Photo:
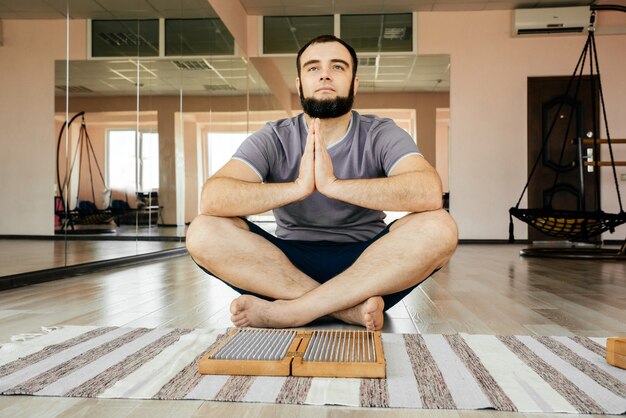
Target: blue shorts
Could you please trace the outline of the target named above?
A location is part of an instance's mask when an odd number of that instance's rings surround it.
[[[277,238],[246,219],[242,218],[247,224],[250,231],[268,240],[282,251],[295,267],[318,282],[323,283],[331,279],[350,267],[371,244],[388,233],[391,224],[370,240],[360,242],[340,243],[325,241],[312,241],[288,240]],[[391,308],[414,289],[417,285],[396,293],[383,296],[385,310]],[[253,295],[266,300],[273,299],[238,288],[220,279],[230,287],[241,294]],[[201,266],[198,266],[210,275],[216,276]]]

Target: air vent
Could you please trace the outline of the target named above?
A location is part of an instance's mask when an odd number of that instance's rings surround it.
[[[56,85],[55,88],[62,91],[67,91],[67,90],[71,93],[91,93],[94,91],[84,86],[71,86],[70,85],[69,90],[67,88],[67,86],[63,85]]]
[[[217,85],[204,85],[205,90],[214,92],[215,91],[234,91],[238,90],[234,87],[230,85],[224,84],[221,84]]]
[[[400,40],[404,39],[407,31],[407,27],[385,27],[383,35],[383,39],[392,40]]]
[[[180,70],[189,71],[206,70],[210,70],[210,67],[202,60],[175,60],[171,62],[173,62],[176,67]]]

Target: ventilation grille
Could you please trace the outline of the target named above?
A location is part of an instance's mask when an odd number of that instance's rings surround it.
[[[107,43],[112,46],[129,46],[136,47],[140,45],[150,45],[150,43],[147,39],[140,35],[130,32],[111,32],[109,33],[97,33],[98,37]]]
[[[210,70],[210,67],[202,60],[176,60],[172,63],[180,70],[189,71],[206,70]]]
[[[94,91],[88,88],[89,87],[81,86],[69,86],[69,90],[66,85],[56,85],[55,88],[62,91],[69,91],[69,93],[90,93]]]
[[[405,39],[406,34],[407,32],[407,28],[405,27],[386,27],[388,28],[384,28],[383,38],[389,40],[394,40],[398,39],[400,40]]]
[[[545,28],[518,29],[517,32],[518,35],[531,34],[547,34],[570,33],[582,33],[586,29],[582,26],[574,27],[563,27],[563,25],[552,25]]]
[[[226,84],[212,85],[208,85],[204,85],[205,90],[210,91],[234,91],[238,90],[233,86]]]

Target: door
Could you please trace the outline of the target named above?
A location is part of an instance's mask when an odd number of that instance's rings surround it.
[[[543,151],[528,188],[528,207],[585,212],[599,210],[599,168],[580,166],[580,159],[587,161],[587,155],[599,156],[599,149],[593,149],[593,145],[582,143],[582,148],[578,147],[582,139],[593,139],[594,127],[598,127],[598,108],[597,78],[592,82],[590,75],[582,78],[576,93],[576,79],[566,95],[567,87],[570,77],[528,77],[528,172],[529,176],[543,147]],[[530,241],[556,240],[533,227],[528,226],[528,237]],[[596,124],[593,119],[596,113]]]

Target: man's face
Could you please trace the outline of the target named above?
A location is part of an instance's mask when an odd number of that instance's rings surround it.
[[[354,96],[358,87],[358,78],[352,75],[353,68],[352,59],[347,49],[337,42],[311,44],[302,54],[300,60],[301,64],[300,76],[296,81],[301,102],[304,112],[310,116],[324,119],[342,116],[351,110]]]

